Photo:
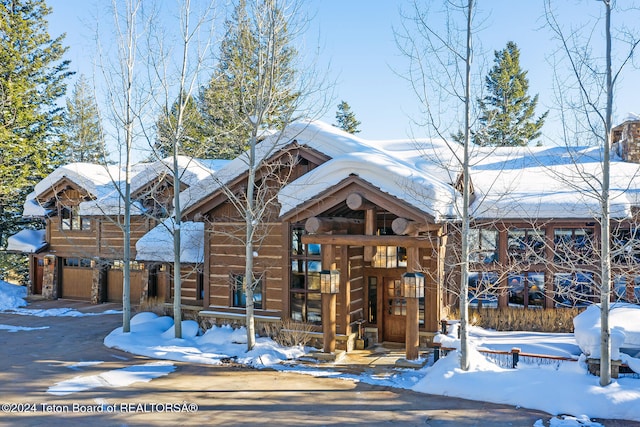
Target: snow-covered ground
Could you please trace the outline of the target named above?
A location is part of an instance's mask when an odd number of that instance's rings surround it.
[[[395,369],[385,377],[369,374],[345,374],[330,363],[319,364],[296,363],[296,359],[311,351],[302,347],[286,348],[267,338],[258,338],[255,348],[250,352],[246,352],[246,330],[227,327],[215,327],[203,333],[194,321],[183,321],[183,339],[174,338],[173,319],[149,313],[140,313],[131,319],[131,333],[123,333],[121,328],[114,329],[104,340],[106,346],[119,348],[125,351],[167,361],[150,363],[106,372],[98,376],[76,376],[67,381],[50,385],[49,393],[59,395],[78,393],[94,387],[125,387],[134,382],[151,380],[157,377],[170,374],[175,368],[171,361],[211,364],[219,364],[230,360],[255,367],[268,367],[279,370],[318,376],[329,376],[380,385],[409,389],[419,392],[493,402],[542,410],[555,416],[549,420],[540,420],[532,427],[601,426],[589,418],[622,419],[640,421],[640,379],[629,377],[616,378],[608,387],[599,387],[599,378],[588,374],[584,355],[573,334],[554,334],[519,332],[497,332],[474,327],[469,329],[472,342],[471,367],[468,371],[459,370],[458,352],[453,351],[434,364],[430,363],[420,370]],[[521,360],[517,369],[504,369],[491,362],[476,349],[510,350],[513,346],[525,353],[548,354],[576,358],[574,362],[534,364]],[[25,314],[23,295],[7,284],[0,282],[0,309]],[[639,323],[640,307],[625,305],[624,316],[612,316],[616,323],[611,326],[617,331],[631,330],[627,334],[633,342],[637,337],[633,331]],[[581,331],[593,330],[599,320],[597,309],[589,311],[582,320]],[[447,346],[457,346],[456,332],[443,336],[439,339]],[[625,355],[631,367],[635,359]],[[87,362],[98,365],[102,361]]]

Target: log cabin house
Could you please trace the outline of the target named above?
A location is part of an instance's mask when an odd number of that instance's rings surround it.
[[[51,299],[60,298],[86,300],[96,303],[122,301],[123,267],[123,221],[124,209],[121,194],[124,190],[124,171],[119,167],[80,163],[73,163],[57,169],[37,184],[26,200],[23,216],[42,218],[45,227],[42,233],[42,242],[30,245],[20,238],[33,231],[24,230],[13,237],[17,244],[9,245],[9,250],[29,253],[30,265],[30,292]],[[166,160],[149,163],[142,163],[133,167],[130,175],[131,191],[131,255],[135,258],[135,243],[169,215],[173,208],[173,179],[169,169],[171,162]],[[155,265],[146,266],[134,260],[131,264],[131,302],[137,304],[147,296],[164,296],[164,287],[148,286],[156,282],[156,275],[161,274]],[[182,190],[213,171],[198,161],[182,156],[179,160]]]
[[[437,140],[367,141],[319,122],[301,122],[263,140],[257,145],[256,201],[264,209],[254,244],[254,273],[257,278],[253,302],[258,323],[284,319],[310,323],[337,339],[337,347],[350,350],[358,336],[374,341],[405,342],[409,359],[440,329],[440,322],[458,302],[460,276],[461,148]],[[472,147],[470,177],[471,200],[469,297],[472,305],[498,308],[551,309],[597,302],[600,202],[593,191],[601,172],[601,151],[596,147],[553,147]],[[193,252],[183,257],[182,303],[219,323],[243,323],[246,302],[244,290],[245,242],[245,218],[240,208],[248,183],[247,153],[210,173],[201,174],[181,190],[182,224],[189,237],[183,240],[183,250]],[[635,137],[640,120],[627,120],[614,130],[611,182],[611,221],[615,299],[638,302],[640,283],[640,231],[637,226],[640,203],[640,143]],[[153,232],[137,240],[137,261],[156,270],[144,269],[141,296],[155,294],[168,302],[173,298],[171,253],[159,249],[173,246],[170,228],[157,221],[140,226]],[[62,175],[37,189],[32,199],[60,214],[47,219],[47,250],[31,257],[57,260],[59,281],[64,267],[64,259],[76,253],[55,239],[64,219],[63,202],[82,199],[97,207],[101,203],[89,187],[62,182]],[[102,258],[100,235],[93,235],[95,250],[81,252]],[[49,296],[73,297],[60,286],[58,293]],[[77,191],[72,199],[62,190]],[[92,216],[92,228],[101,223]]]

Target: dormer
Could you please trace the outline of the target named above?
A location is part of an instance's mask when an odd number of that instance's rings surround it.
[[[173,200],[174,194],[174,188],[173,175],[164,173],[145,185],[135,190],[131,195],[132,200],[138,201],[143,208],[146,214],[150,215],[157,218],[165,218],[169,216],[174,206]],[[180,181],[180,193],[190,187]]]

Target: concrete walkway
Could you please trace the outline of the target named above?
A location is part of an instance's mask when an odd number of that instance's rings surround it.
[[[106,383],[92,389],[61,396],[48,393],[48,389],[57,383],[81,376],[101,376],[114,370],[148,363],[154,360],[103,347],[102,340],[112,330],[121,325],[121,315],[106,315],[82,317],[39,317],[0,313],[0,324],[33,328],[45,328],[12,332],[0,329],[0,403],[4,411],[0,416],[0,426],[85,426],[213,425],[231,426],[403,426],[457,427],[462,426],[532,426],[540,418],[547,425],[551,416],[542,412],[509,406],[422,394],[400,389],[382,387],[327,377],[320,378],[298,374],[231,366],[210,366],[174,362],[174,373],[146,382],[139,382],[123,387],[113,387]],[[375,369],[381,372],[403,354],[401,350],[378,350],[349,354],[349,361],[361,360],[357,365],[336,364],[337,369]],[[68,307],[87,312],[99,312],[109,309],[120,309],[115,303],[93,306],[82,303],[58,300],[32,302],[29,309]],[[600,420],[607,427],[640,427],[640,423]]]

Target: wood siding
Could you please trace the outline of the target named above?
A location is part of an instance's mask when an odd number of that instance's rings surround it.
[[[230,307],[232,302],[231,297],[231,274],[245,274],[245,252],[243,224],[235,223],[214,223],[207,231],[207,238],[209,242],[209,306]],[[263,307],[261,311],[274,311],[281,315],[283,308],[283,283],[282,276],[289,273],[282,269],[283,263],[282,259],[284,254],[282,228],[279,223],[265,224],[265,237],[261,243],[255,247],[254,270],[255,274],[264,274],[263,281]]]

